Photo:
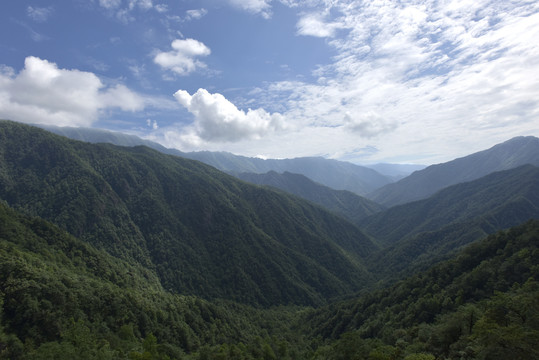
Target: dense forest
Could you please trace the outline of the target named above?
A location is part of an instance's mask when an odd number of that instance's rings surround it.
[[[140,147],[128,148],[72,141],[29,126],[0,121],[0,359],[390,359],[399,360],[539,358],[539,222],[537,214],[537,167],[519,167],[446,189],[421,202],[406,204],[364,218],[364,227],[357,226],[322,207],[283,192],[245,183],[203,164]]]

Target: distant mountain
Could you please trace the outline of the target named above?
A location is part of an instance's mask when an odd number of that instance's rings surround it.
[[[172,152],[174,151],[176,155],[184,155],[181,151],[173,149],[169,149],[155,142],[143,139],[137,136],[122,133],[99,129],[76,127],[62,127],[47,125],[36,124],[35,126],[39,127],[56,134],[76,140],[93,143],[108,143],[120,146],[128,146],[132,147],[141,145],[146,146],[165,153]]]
[[[243,173],[236,175],[241,179],[255,184],[271,186],[303,198],[324,207],[329,210],[345,217],[354,223],[358,223],[360,219],[385,209],[384,207],[374,202],[349,191],[343,190],[335,190],[323,185],[314,182],[305,176],[288,172],[280,174],[274,171],[263,174],[247,173]]]
[[[378,163],[379,164],[365,165],[365,166],[373,169],[380,173],[380,174],[392,177],[396,181],[407,176],[416,171],[424,169],[426,165],[404,164],[379,163]]]
[[[369,261],[371,271],[385,276],[405,270],[412,264],[427,266],[438,258],[443,257],[460,247],[496,231],[519,224],[530,219],[539,219],[539,166],[525,165],[514,169],[493,173],[476,180],[451,186],[440,191],[427,199],[396,206],[368,217],[360,221],[362,228],[384,247],[381,251],[373,255]]]
[[[493,172],[514,168],[521,165],[528,164],[539,166],[539,138],[529,136],[527,137],[517,137],[483,151],[445,163],[431,166],[416,172],[397,182],[383,186],[366,196],[372,200],[388,207],[412,201],[426,198],[442,188],[459,183],[474,180]]]
[[[350,163],[318,157],[307,157],[288,159],[265,159],[243,157],[221,152],[196,152],[186,155],[190,158],[198,160],[214,166],[219,169],[236,175],[243,172],[260,173],[265,173],[270,171],[274,171],[279,173],[288,172],[304,175],[314,181],[337,190],[347,190],[355,193],[359,195],[363,195],[393,181],[391,177],[385,176],[372,169]]]
[[[164,153],[180,156],[200,161],[230,174],[235,175],[242,173],[265,173],[271,171],[281,173],[285,171],[304,175],[317,182],[337,190],[347,190],[362,195],[373,191],[378,188],[394,181],[394,177],[383,175],[370,168],[357,165],[351,163],[317,157],[308,157],[289,159],[265,159],[245,157],[225,152],[211,152],[207,151],[195,152],[183,152],[176,149],[168,149],[157,143],[141,139],[135,136],[95,129],[45,126],[47,130],[72,139],[95,143],[110,143],[122,146],[129,146],[144,145]]]
[[[42,217],[83,240],[120,258],[156,271],[164,288],[180,293],[196,295],[207,298],[225,298],[246,303],[266,305],[287,304],[319,304],[332,297],[347,294],[368,284],[371,278],[362,265],[362,260],[377,248],[357,227],[347,221],[301,199],[245,183],[202,163],[157,152],[146,147],[119,147],[108,144],[91,144],[70,140],[31,126],[5,121],[0,121],[0,196],[8,205],[29,215]]]

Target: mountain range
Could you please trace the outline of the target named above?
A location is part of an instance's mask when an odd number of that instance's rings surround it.
[[[238,178],[256,184],[270,186],[298,196],[317,204],[335,213],[343,216],[355,224],[358,224],[360,219],[378,212],[386,208],[368,199],[346,190],[335,190],[329,187],[314,182],[304,175],[287,172],[280,174],[274,171],[263,174],[249,173],[242,173],[237,175]]]
[[[531,165],[524,165],[513,169],[493,173],[473,181],[457,184],[446,188],[426,199],[399,205],[372,215],[360,220],[360,227],[378,241],[383,250],[373,255],[369,260],[371,271],[388,275],[407,269],[409,272],[412,265],[420,265],[424,268],[462,247],[498,230],[517,225],[529,219],[539,219],[539,167]]]
[[[514,138],[485,150],[441,164],[432,165],[422,170],[417,171],[406,177],[394,183],[385,185],[366,196],[372,200],[388,207],[426,198],[442,188],[459,183],[474,180],[493,172],[514,168],[521,165],[531,164],[539,167],[539,138],[529,136]]]
[[[368,284],[371,278],[360,262],[377,247],[355,226],[325,210],[294,197],[245,183],[199,162],[157,152],[146,147],[119,147],[107,144],[92,144],[69,140],[42,130],[11,122],[2,122],[0,129],[0,196],[8,205],[33,216],[39,216],[58,225],[72,234],[121,258],[141,264],[156,271],[165,287],[174,291],[211,298],[220,297],[264,305],[293,303],[318,304],[332,297],[346,294]]]
[[[235,176],[242,173],[254,173],[259,174],[274,171],[279,173],[290,172],[304,175],[316,182],[337,190],[347,190],[362,195],[370,192],[401,177],[417,167],[386,164],[382,167],[387,176],[371,168],[346,162],[316,157],[308,157],[289,159],[265,159],[240,156],[225,152],[211,152],[207,151],[195,152],[183,152],[176,149],[166,148],[160,144],[130,135],[96,129],[64,127],[44,126],[47,130],[73,139],[87,142],[98,143],[104,142],[122,146],[129,146],[144,145],[167,154],[175,155],[200,161]]]
[[[539,337],[539,314],[537,274],[539,223],[539,206],[536,137],[516,138],[480,153],[421,170],[393,184],[405,183],[408,177],[420,188],[431,175],[451,177],[446,168],[482,167],[481,171],[468,168],[470,179],[456,173],[446,182],[458,181],[420,199],[389,207],[344,190],[332,189],[300,173],[269,171],[259,174],[236,174],[244,181],[199,161],[138,145],[135,139],[116,134],[110,141],[123,141],[125,146],[71,140],[36,127],[0,120],[0,359],[49,359],[53,358],[124,359],[336,359],[369,358],[409,360],[444,358],[488,359],[511,354],[516,358],[534,358]],[[303,158],[301,164],[320,164]]]

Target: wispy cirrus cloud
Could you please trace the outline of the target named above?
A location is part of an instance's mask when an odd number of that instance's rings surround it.
[[[317,132],[339,136],[339,146],[328,146],[328,154],[336,154],[358,146],[358,142],[385,150],[369,155],[372,159],[392,157],[391,149],[400,148],[414,155],[428,147],[437,148],[439,152],[416,161],[431,162],[443,153],[452,153],[484,148],[493,144],[481,144],[481,139],[470,134],[481,132],[502,141],[511,136],[520,135],[528,129],[532,133],[539,130],[535,120],[539,114],[539,81],[529,74],[539,73],[539,43],[533,40],[539,36],[539,4],[530,2],[511,2],[484,0],[465,4],[458,1],[367,2],[323,2],[325,6],[312,13],[303,14],[298,21],[298,34],[329,38],[328,44],[338,52],[332,62],[313,71],[316,82],[287,81],[269,84],[262,93],[265,98],[277,99],[288,107],[283,114],[297,123],[294,128],[310,134]],[[318,14],[330,13],[338,14],[330,19]]]
[[[136,20],[135,12],[136,10],[146,12],[153,9],[158,13],[162,13],[168,11],[168,6],[165,4],[160,4],[154,5],[152,0],[98,0],[99,6],[107,11],[111,15],[115,16],[121,23],[127,24]]]
[[[28,6],[26,10],[27,16],[34,21],[42,23],[42,22],[46,22],[50,17],[53,14],[54,10],[52,7],[40,7]]]
[[[267,19],[271,18],[272,14],[271,3],[272,0],[228,0],[231,5],[235,7],[253,14],[261,15],[263,18]]]
[[[207,10],[203,8],[199,8],[201,9],[195,9],[187,10],[185,20],[187,21],[191,20],[195,20],[199,19],[203,17],[207,14]]]

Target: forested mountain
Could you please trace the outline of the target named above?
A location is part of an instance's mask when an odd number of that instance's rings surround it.
[[[305,199],[322,206],[327,209],[343,216],[355,224],[361,219],[384,209],[384,207],[370,200],[348,191],[344,190],[334,190],[330,188],[314,182],[303,175],[286,172],[280,174],[274,171],[263,174],[247,173],[243,173],[236,175],[241,179],[255,184],[272,186]]]
[[[362,228],[383,246],[383,250],[373,255],[369,261],[371,271],[386,277],[410,268],[411,264],[424,266],[430,264],[441,256],[445,256],[460,247],[501,229],[516,225],[533,218],[539,218],[539,167],[528,165],[513,169],[494,173],[470,182],[454,185],[440,191],[427,199],[396,206],[361,220]]]
[[[536,344],[539,339],[539,284],[532,279],[539,277],[539,221],[534,221],[491,236],[468,247],[451,260],[402,281],[389,288],[366,293],[359,297],[318,309],[298,308],[256,309],[228,302],[212,303],[193,297],[172,294],[161,288],[158,278],[142,266],[115,258],[75,238],[48,222],[20,214],[0,202],[0,358],[5,359],[239,359],[429,359],[489,359],[511,355],[516,359],[530,359],[537,356]]]
[[[459,223],[471,220],[477,217],[483,218],[501,229],[516,225],[531,218],[539,217],[539,167],[531,165],[525,165],[514,169],[493,173],[476,180],[451,186],[440,191],[426,199],[413,202],[393,207],[365,218],[361,222],[362,228],[374,237],[384,246],[391,245],[407,237],[423,232],[436,230],[453,223]]]
[[[21,359],[67,359],[185,359],[190,352],[194,359],[202,358],[207,348],[225,343],[240,344],[235,351],[256,355],[275,348],[285,348],[294,340],[286,338],[283,332],[296,317],[294,308],[278,310],[258,309],[231,302],[210,302],[196,297],[173,294],[163,288],[154,272],[139,265],[122,260],[79,240],[57,227],[41,219],[20,214],[0,201],[0,359],[14,360]],[[268,330],[274,337],[269,339]],[[296,346],[299,350],[306,345]]]
[[[388,207],[426,198],[442,188],[459,183],[473,180],[497,171],[505,170],[528,164],[539,166],[539,139],[532,136],[526,137],[517,137],[483,151],[445,163],[430,166],[422,170],[415,172],[400,181],[381,187],[366,196],[372,200]]]
[[[387,209],[360,219],[369,236],[350,222],[294,195],[241,181],[200,162],[161,153],[143,146],[123,147],[70,140],[30,126],[0,120],[0,359],[312,359],[386,359],[401,360],[538,358],[539,326],[539,193],[539,167],[531,165],[520,166],[445,188],[426,199]],[[347,207],[350,193],[330,191],[300,175],[268,173],[277,183]],[[517,224],[521,225],[497,233],[493,232]]]
[[[471,245],[449,260],[399,282],[391,287],[368,293],[358,298],[330,305],[307,314],[302,323],[302,328],[314,336],[330,339],[327,346],[318,347],[316,359],[420,359],[424,360],[449,359],[533,359],[539,358],[539,351],[536,345],[539,341],[539,284],[536,280],[539,276],[539,221],[535,220],[488,237]]]
[[[266,173],[270,171],[275,171],[279,173],[286,172],[301,174],[319,183],[338,190],[346,190],[363,195],[394,181],[394,177],[383,175],[370,168],[357,165],[351,163],[317,157],[309,157],[289,159],[263,159],[240,156],[225,152],[211,152],[207,151],[195,152],[184,152],[174,149],[168,149],[157,143],[141,139],[135,136],[122,134],[101,130],[81,128],[59,127],[47,126],[46,129],[61,135],[77,140],[96,143],[103,142],[124,146],[144,145],[165,153],[192,159],[208,164],[222,171],[235,175],[242,173]]]
[[[0,123],[0,197],[11,206],[27,214],[47,219],[85,241],[107,251],[113,255],[156,271],[164,287],[178,293],[198,295],[207,298],[225,298],[243,302],[269,305],[293,303],[300,304],[319,304],[334,296],[347,294],[368,284],[370,276],[362,267],[362,260],[375,249],[373,243],[357,228],[343,219],[297,198],[245,183],[199,162],[162,154],[145,147],[126,148],[105,144],[91,144],[70,140],[30,126],[4,121]]]
[[[137,146],[142,145],[152,148],[161,152],[175,154],[181,156],[185,153],[175,149],[169,149],[155,142],[143,139],[137,136],[111,131],[99,129],[78,127],[61,127],[49,125],[36,124],[35,126],[40,127],[50,132],[76,140],[93,143],[108,143],[121,146]]]

